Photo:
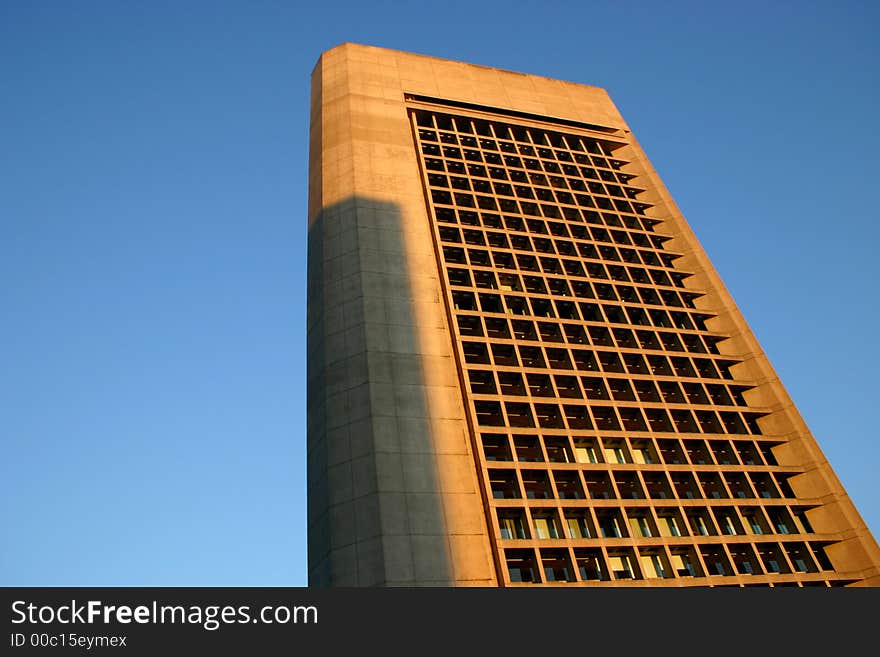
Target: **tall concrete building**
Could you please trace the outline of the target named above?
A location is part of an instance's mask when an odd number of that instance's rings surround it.
[[[346,43],[323,54],[312,74],[308,289],[308,432],[309,576],[311,585],[803,586],[880,585],[879,550],[703,250],[613,103],[602,88]]]

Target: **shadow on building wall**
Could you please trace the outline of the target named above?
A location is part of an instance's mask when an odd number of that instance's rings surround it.
[[[308,238],[308,368],[307,405],[309,585],[316,586],[449,585],[453,583],[442,504],[439,493],[434,448],[420,348],[400,212],[394,204],[354,196],[319,211],[310,226]]]

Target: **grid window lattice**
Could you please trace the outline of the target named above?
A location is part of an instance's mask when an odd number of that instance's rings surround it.
[[[581,134],[420,108],[411,114],[464,388],[475,436],[474,443],[500,562],[510,583],[609,582],[683,578],[700,586],[734,575],[769,582],[835,583],[821,576],[828,559],[804,515],[809,506],[794,497],[787,480],[799,471],[778,466],[771,448],[781,441],[763,435],[758,421],[767,411],[747,404],[748,381],[739,380],[730,369],[739,362],[717,349],[726,336],[711,329],[713,314],[696,305],[703,293],[685,286],[689,273],[675,267],[681,254],[663,247],[673,236],[662,233],[662,219],[650,216],[651,205],[638,199],[644,190],[625,157],[626,144],[606,135]]]

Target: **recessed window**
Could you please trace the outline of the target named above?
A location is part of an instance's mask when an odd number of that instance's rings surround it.
[[[502,539],[507,540],[528,539],[530,537],[525,520],[525,513],[523,509],[514,509],[505,508],[497,510],[500,534]]]
[[[516,583],[522,582],[531,583],[540,581],[538,576],[535,555],[533,550],[505,550],[505,556],[508,573],[511,582]]]

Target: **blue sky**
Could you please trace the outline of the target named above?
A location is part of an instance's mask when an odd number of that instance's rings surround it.
[[[603,86],[607,88],[712,259],[837,473],[876,536],[880,533],[880,501],[875,473],[880,465],[875,413],[880,228],[874,198],[879,177],[877,4],[868,2],[575,2],[311,3],[277,2],[6,2],[0,4],[0,382],[0,585],[305,585],[305,266],[309,76],[320,52],[347,40]]]

